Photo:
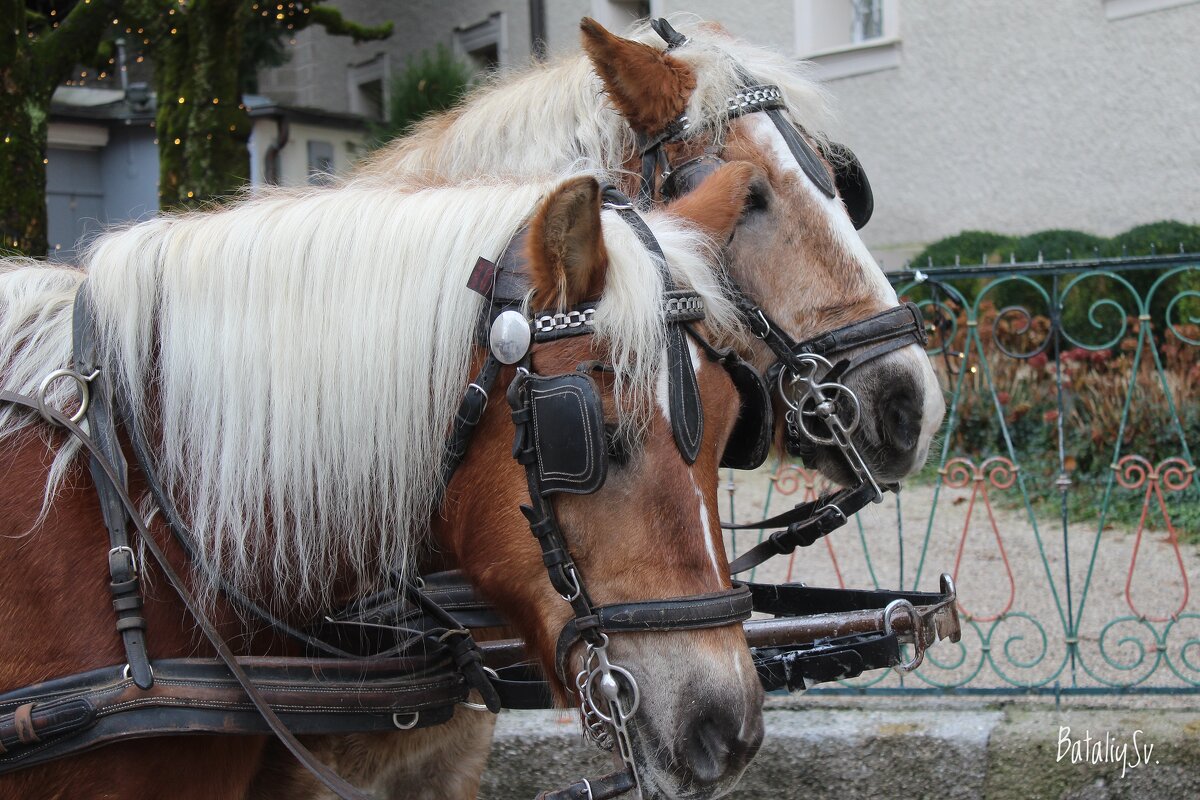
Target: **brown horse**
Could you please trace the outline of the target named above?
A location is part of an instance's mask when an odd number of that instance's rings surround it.
[[[739,395],[728,376],[691,348],[706,424],[695,463],[680,458],[663,397],[663,277],[658,263],[619,213],[603,207],[596,180],[586,175],[552,186],[499,184],[402,192],[366,177],[336,188],[278,193],[209,213],[168,217],[102,236],[90,250],[84,271],[12,261],[0,273],[0,386],[32,394],[46,374],[70,363],[71,300],[85,278],[96,314],[102,364],[155,444],[153,458],[174,503],[188,521],[204,571],[188,564],[157,519],[152,533],[208,603],[223,633],[242,653],[287,653],[291,646],[234,613],[211,581],[216,573],[293,624],[380,587],[392,567],[409,571],[431,559],[456,563],[511,620],[551,676],[556,636],[572,613],[548,581],[537,546],[517,505],[527,493],[524,471],[510,457],[513,429],[502,395],[514,369],[504,369],[467,456],[441,497],[437,468],[458,399],[483,355],[472,333],[482,301],[463,287],[477,255],[496,256],[533,208],[525,250],[532,308],[565,308],[596,297],[596,335],[534,344],[532,363],[542,375],[570,373],[581,363],[599,361],[604,416],[624,444],[603,488],[592,494],[556,496],[554,506],[571,552],[597,604],[695,594],[729,588],[716,505],[718,462],[738,414]],[[73,444],[28,413],[0,409],[4,484],[0,492],[0,630],[0,690],[125,661],[109,605],[104,533],[92,484]],[[643,787],[647,796],[711,796],[728,791],[756,750],[762,734],[761,691],[739,626],[613,638],[609,655],[636,676],[643,700],[630,730]],[[299,798],[317,794],[264,737],[205,737],[127,741],[0,777],[0,795],[12,797]],[[349,777],[393,797],[472,795],[486,750],[487,714],[462,708],[447,726],[391,741],[408,746],[403,764],[373,736],[317,740],[315,749]],[[742,215],[755,170],[730,164],[674,208],[646,217],[676,282],[701,294],[709,315],[699,329],[715,344],[733,344],[744,336],[712,260]],[[178,598],[152,569],[143,575],[149,648],[152,659],[206,654]],[[48,400],[69,408],[70,387],[53,385]]]

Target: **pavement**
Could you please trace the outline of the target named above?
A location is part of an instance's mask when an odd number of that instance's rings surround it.
[[[793,699],[766,709],[766,741],[731,797],[809,800],[852,800],[856,798],[928,798],[932,800],[1195,800],[1200,797],[1200,707],[1185,709],[1145,696],[1123,708],[1021,702],[998,705],[958,697],[951,702],[906,698],[879,698],[845,699],[806,706]],[[562,787],[582,777],[612,771],[608,758],[582,743],[576,719],[558,711],[502,713],[497,727],[491,760],[479,796],[487,800],[529,800],[542,790]]]

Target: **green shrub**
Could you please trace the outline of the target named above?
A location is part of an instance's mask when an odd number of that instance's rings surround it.
[[[935,267],[956,265],[956,259],[961,260],[963,266],[971,266],[983,263],[996,263],[996,253],[1010,247],[1015,240],[1010,236],[984,231],[968,230],[935,242],[927,247],[912,259],[912,263],[916,268],[924,269],[931,265]]]
[[[1040,257],[1045,260],[1085,259],[1094,257],[1099,249],[1108,241],[1103,238],[1079,231],[1060,229],[1052,229],[1029,234],[1014,241],[1011,251],[1017,262],[1036,262]],[[1007,258],[1008,252],[1000,254]]]
[[[458,60],[445,45],[439,43],[434,52],[424,51],[415,59],[410,58],[404,71],[390,80],[390,93],[387,122],[372,126],[372,133],[377,143],[382,144],[394,138],[406,135],[414,125],[426,116],[450,108],[463,96],[470,85],[473,74],[469,66]]]

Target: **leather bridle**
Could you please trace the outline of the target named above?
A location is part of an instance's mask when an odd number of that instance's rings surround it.
[[[786,408],[784,442],[787,452],[808,462],[820,446],[835,447],[849,467],[856,485],[830,493],[770,519],[741,524],[722,524],[726,530],[753,529],[786,526],[730,565],[733,574],[752,568],[774,555],[790,553],[839,527],[868,503],[881,502],[886,487],[876,480],[852,439],[862,417],[858,396],[844,383],[847,376],[864,365],[911,344],[926,345],[926,335],[921,314],[916,304],[908,303],[798,343],[728,275],[727,279],[744,321],[776,358],[767,375]],[[804,174],[825,197],[842,199],[856,229],[868,222],[873,209],[872,191],[859,161],[847,147],[831,142],[823,143],[820,156],[803,133],[786,116],[787,105],[781,88],[757,82],[742,72],[743,87],[727,100],[726,112],[729,119],[756,113],[766,113]],[[657,197],[669,201],[690,192],[725,162],[714,147],[678,165],[671,165],[665,145],[690,140],[699,129],[685,112],[655,134],[639,136],[640,170],[639,201],[648,206]],[[690,41],[663,19],[652,20],[651,27],[666,43],[669,52]],[[835,165],[832,176],[825,160]]]
[[[581,364],[574,373],[546,377],[536,373],[532,342],[593,334],[595,309],[590,305],[533,316],[532,341],[523,305],[529,289],[521,260],[512,244],[496,263],[479,266],[471,284],[487,291],[486,328],[489,332],[489,355],[473,382],[486,395],[499,372],[497,361],[517,368],[506,392],[515,431],[513,456],[525,469],[530,502],[521,508],[540,547],[551,585],[570,606],[574,616],[562,629],[556,646],[555,669],[562,684],[575,690],[587,734],[599,745],[617,752],[634,789],[640,786],[627,724],[641,703],[635,676],[609,658],[609,634],[617,632],[676,631],[729,626],[748,619],[753,609],[749,587],[738,584],[729,589],[697,595],[599,605],[592,600],[583,573],[573,559],[549,497],[558,492],[585,494],[598,490],[604,481],[605,432],[598,393],[589,373],[599,366],[592,362]],[[729,351],[718,351],[687,323],[704,319],[703,299],[698,295],[677,289],[666,267],[665,255],[652,232],[624,195],[610,186],[603,190],[604,209],[615,211],[633,230],[661,267],[667,335],[668,392],[673,438],[684,462],[692,464],[698,453],[704,424],[699,388],[685,337],[694,339],[709,357],[743,376],[750,367]],[[460,415],[451,438],[453,451],[461,453],[481,415]],[[571,652],[580,641],[585,645],[582,669],[569,681]],[[621,782],[616,775],[604,780]],[[569,430],[569,444],[562,441]]]

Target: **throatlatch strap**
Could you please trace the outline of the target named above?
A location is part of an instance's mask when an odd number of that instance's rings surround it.
[[[137,686],[144,690],[153,686],[153,676],[146,649],[145,628],[136,559],[128,535],[129,517],[115,488],[127,489],[127,464],[117,438],[113,408],[113,388],[107,373],[99,368],[95,344],[93,318],[89,304],[87,283],[83,282],[76,293],[73,320],[73,357],[77,372],[88,381],[87,425],[102,455],[89,458],[89,466],[109,540],[108,564],[113,605],[131,676]],[[99,460],[102,456],[113,468],[112,484]]]

